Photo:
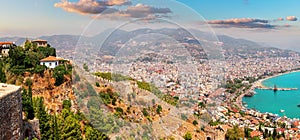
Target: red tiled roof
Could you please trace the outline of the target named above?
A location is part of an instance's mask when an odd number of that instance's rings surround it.
[[[251,137],[261,136],[263,134],[259,131],[252,131],[250,134]]]
[[[58,61],[63,59],[52,56],[50,56],[45,58],[39,61],[41,62],[45,62]]]
[[[0,46],[7,44],[15,44],[12,42],[0,42]]]
[[[259,121],[255,119],[252,119],[251,122],[253,124],[259,124]]]
[[[297,128],[291,128],[288,130],[296,131],[300,129]]]
[[[277,128],[276,131],[279,132],[283,133],[285,130],[284,128]]]
[[[293,123],[294,126],[299,126],[299,121],[296,121],[294,122]]]
[[[44,40],[38,39],[36,40],[32,40],[32,42],[46,42],[47,44],[47,40]]]

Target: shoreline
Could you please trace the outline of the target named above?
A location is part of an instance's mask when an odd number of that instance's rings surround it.
[[[283,73],[277,73],[271,76],[266,77],[255,82],[253,83],[259,86],[265,87],[267,86],[263,85],[263,81],[273,78],[281,76],[287,74],[296,72],[300,72],[300,70],[290,70],[292,71],[288,71]]]
[[[266,80],[280,76],[287,74],[296,72],[300,72],[300,70],[291,70],[286,72],[280,73],[275,73],[274,75],[265,77],[254,82],[249,90],[245,92],[238,97],[236,101],[237,105],[241,108],[248,108],[244,106],[243,103],[242,98],[243,100],[244,95],[252,91],[255,91],[253,90],[257,87],[261,87],[263,88],[268,86],[263,85],[263,82]]]

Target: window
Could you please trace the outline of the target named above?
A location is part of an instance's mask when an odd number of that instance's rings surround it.
[[[53,64],[50,62],[49,65],[50,66]]]

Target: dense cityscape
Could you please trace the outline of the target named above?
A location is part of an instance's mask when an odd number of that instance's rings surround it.
[[[250,0],[233,1],[211,0],[207,1],[189,0],[65,0],[46,1],[29,0],[25,1],[2,1],[0,16],[4,19],[0,23],[0,140],[147,140],[300,140],[300,54],[299,9],[300,1],[294,0],[287,1],[281,0],[272,1]]]

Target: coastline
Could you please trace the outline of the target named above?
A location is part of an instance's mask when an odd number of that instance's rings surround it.
[[[249,90],[240,95],[237,99],[236,102],[240,108],[248,108],[244,106],[242,100],[242,99],[244,96],[246,94],[252,91],[254,91],[255,88],[258,87],[266,88],[265,84],[264,86],[263,83],[264,81],[269,79],[273,78],[287,74],[296,72],[300,72],[300,70],[291,70],[286,72],[280,73],[275,73],[274,75],[265,77],[254,82]]]

